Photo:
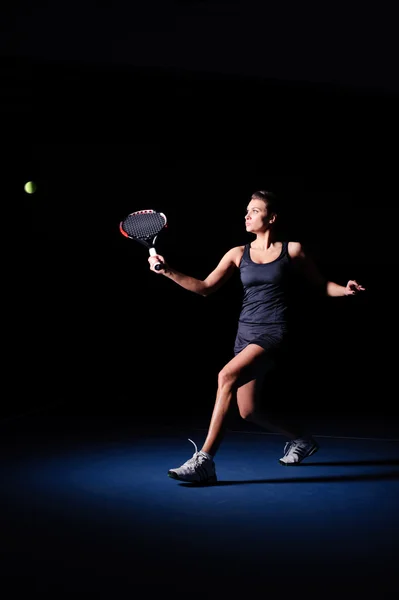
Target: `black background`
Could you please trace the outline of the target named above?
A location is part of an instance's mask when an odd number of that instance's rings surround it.
[[[293,349],[280,379],[270,386],[275,405],[315,413],[346,415],[379,414],[392,418],[396,412],[397,261],[397,96],[394,79],[378,86],[375,81],[333,81],[331,72],[308,79],[289,77],[281,66],[281,78],[257,73],[174,65],[148,60],[88,60],[65,51],[65,55],[9,46],[2,58],[2,88],[4,192],[3,316],[5,369],[8,393],[2,412],[8,414],[62,398],[73,409],[94,413],[116,411],[137,415],[209,414],[216,394],[217,373],[231,357],[241,296],[238,275],[216,294],[204,299],[149,271],[146,249],[120,236],[118,223],[127,213],[147,207],[164,211],[170,226],[158,240],[158,249],[175,268],[204,279],[230,247],[250,241],[243,226],[245,210],[250,194],[257,189],[272,189],[281,196],[285,210],[284,226],[287,236],[304,242],[326,277],[343,284],[352,277],[366,286],[367,292],[355,298],[319,299],[304,285],[298,291]],[[24,182],[34,180],[38,187],[34,195],[24,193]]]

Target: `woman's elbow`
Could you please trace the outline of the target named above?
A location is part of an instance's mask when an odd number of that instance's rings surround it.
[[[211,287],[204,282],[202,282],[202,285],[200,290],[199,291],[200,295],[204,297],[205,297],[209,296],[212,292],[213,291]]]

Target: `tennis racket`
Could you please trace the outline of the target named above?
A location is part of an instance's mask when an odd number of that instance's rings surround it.
[[[156,255],[155,243],[158,236],[163,229],[167,227],[167,218],[163,213],[148,209],[134,212],[128,215],[125,219],[120,222],[120,232],[127,238],[132,239],[148,248],[150,256]],[[158,271],[164,268],[163,264],[159,262],[153,268]]]

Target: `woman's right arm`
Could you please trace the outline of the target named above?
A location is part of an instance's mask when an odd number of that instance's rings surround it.
[[[215,269],[207,276],[205,280],[200,280],[181,273],[169,266],[161,255],[157,255],[147,258],[150,264],[151,270],[158,274],[162,274],[172,280],[185,289],[201,295],[205,297],[217,290],[230,278],[238,264],[237,260],[239,255],[240,249],[238,246],[230,250],[224,255]],[[164,265],[164,269],[155,272],[154,265],[161,261]]]

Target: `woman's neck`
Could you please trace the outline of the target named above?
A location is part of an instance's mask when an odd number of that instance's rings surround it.
[[[278,241],[272,236],[270,230],[266,231],[266,232],[259,234],[256,235],[256,239],[251,243],[254,244],[254,248],[266,251]]]

